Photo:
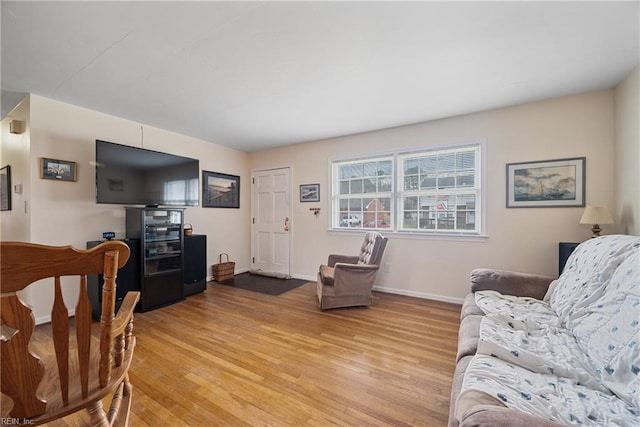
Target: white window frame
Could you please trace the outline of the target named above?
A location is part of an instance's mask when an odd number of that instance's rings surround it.
[[[400,232],[410,232],[436,234],[444,234],[479,235],[482,231],[482,169],[482,147],[480,143],[473,143],[461,145],[430,148],[399,153],[397,157],[397,175],[396,184],[398,201],[397,206],[397,217],[396,230]],[[408,190],[404,189],[405,176],[404,171],[404,160],[411,160],[438,155],[456,154],[469,151],[474,152],[473,177],[474,185],[467,187],[455,185],[447,187],[436,187],[429,189],[422,189],[420,183],[418,188]],[[456,229],[460,212],[456,208],[452,209],[445,207],[429,212],[429,218],[433,217],[435,229],[420,228],[420,219],[418,214],[416,228],[404,227],[405,209],[404,204],[405,198],[416,196],[419,200],[423,197],[432,197],[436,199],[446,200],[451,196],[455,198],[469,194],[475,198],[475,207],[473,211],[475,228],[471,229]],[[439,179],[448,176],[456,182],[456,178],[460,175],[461,169],[455,168],[448,172],[439,169],[434,173]],[[441,218],[447,218],[445,222],[453,222],[454,228],[438,228]],[[421,208],[417,206],[416,211],[421,212]],[[467,218],[471,212],[467,212]],[[415,178],[420,179],[420,175]]]
[[[363,214],[359,225],[346,227],[340,226],[341,216],[340,201],[344,199],[355,198],[370,198],[374,199],[382,197],[389,197],[390,201],[390,208],[391,216],[389,228],[383,228],[386,230],[393,229],[394,225],[393,212],[394,212],[395,176],[395,156],[392,154],[383,154],[365,157],[347,158],[334,159],[330,161],[331,191],[331,228],[338,230],[368,230],[377,229],[370,227],[364,227],[364,223],[365,219]],[[338,171],[340,166],[373,162],[379,161],[391,161],[391,171],[390,176],[391,182],[389,191],[385,191],[354,193],[347,196],[341,195],[340,190],[340,177]]]
[[[460,143],[421,148],[374,154],[367,156],[338,157],[329,159],[329,170],[330,196],[329,205],[331,216],[330,230],[340,232],[378,230],[388,233],[400,235],[471,237],[477,236],[485,237],[486,223],[485,189],[486,175],[486,141],[479,139]],[[402,228],[404,216],[403,197],[408,192],[403,190],[404,174],[402,167],[405,158],[441,152],[462,150],[475,147],[475,174],[473,187],[456,189],[452,191],[440,191],[441,194],[462,193],[468,193],[473,192],[476,201],[474,214],[475,218],[475,228],[470,230],[444,229],[440,230],[413,228]],[[360,227],[340,227],[339,187],[338,166],[347,163],[364,163],[389,158],[392,162],[391,222],[389,227],[379,228],[363,227],[361,223]],[[380,195],[377,193],[368,193],[367,195]]]

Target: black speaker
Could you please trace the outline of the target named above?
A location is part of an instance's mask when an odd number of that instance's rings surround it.
[[[115,310],[118,310],[126,294],[130,291],[140,291],[140,241],[136,239],[125,239],[121,240],[128,245],[130,249],[130,256],[128,261],[122,268],[118,270],[116,281],[116,301]],[[102,294],[102,286],[104,282],[102,275],[90,275],[87,279],[87,288],[92,307],[92,315],[94,320],[98,320],[101,314]],[[104,241],[89,241],[87,244],[87,249],[93,248]]]
[[[183,269],[184,295],[187,296],[204,291],[206,287],[207,270],[206,235],[191,235],[184,237],[184,264]]]
[[[567,261],[570,256],[575,249],[580,243],[566,242],[559,242],[559,275],[561,275]]]

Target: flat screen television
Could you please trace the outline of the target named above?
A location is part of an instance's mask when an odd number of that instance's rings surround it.
[[[97,203],[155,206],[199,206],[199,160],[100,140],[96,140],[96,199]]]

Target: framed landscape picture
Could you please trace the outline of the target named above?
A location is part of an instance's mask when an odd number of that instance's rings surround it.
[[[43,179],[48,179],[62,181],[77,181],[77,162],[46,158],[41,158],[40,165],[40,177]]]
[[[511,163],[506,165],[507,183],[507,208],[526,207],[585,207],[585,179],[586,157],[574,158],[531,162]]]
[[[239,176],[207,171],[203,171],[203,196],[202,207],[233,208],[239,208],[240,180]]]

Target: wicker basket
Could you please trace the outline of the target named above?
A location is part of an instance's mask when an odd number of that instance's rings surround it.
[[[193,232],[193,228],[191,224],[189,223],[185,223],[183,227],[184,231],[184,236],[191,236]]]
[[[221,282],[233,279],[235,267],[235,262],[229,262],[228,254],[222,252],[219,256],[219,263],[213,265],[213,277],[216,282]],[[221,262],[224,255],[226,258],[226,262]]]

